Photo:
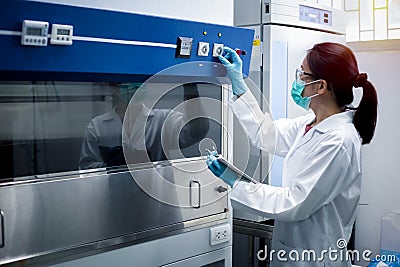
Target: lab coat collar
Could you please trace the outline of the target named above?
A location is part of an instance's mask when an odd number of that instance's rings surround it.
[[[348,111],[340,113],[331,116],[325,119],[307,132],[308,133],[304,134],[304,130],[300,131],[298,136],[299,138],[298,144],[295,146],[298,148],[303,145],[310,141],[315,131],[316,132],[317,131],[323,134],[334,128],[338,127],[340,125],[347,123],[352,122],[353,118],[353,112],[351,111]],[[315,114],[314,116],[310,116],[310,120],[306,120],[306,125],[310,124],[314,119],[315,121]]]
[[[103,120],[104,122],[108,121],[112,121],[118,119],[119,119],[119,117],[115,110],[115,109],[114,107],[111,111],[105,114],[104,113]]]
[[[343,124],[352,122],[354,114],[353,111],[346,111],[336,114],[335,114],[325,119],[314,127],[314,130],[316,130],[322,133],[324,133],[338,126]]]

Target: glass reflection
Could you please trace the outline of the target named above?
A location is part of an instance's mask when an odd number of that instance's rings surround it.
[[[0,122],[2,126],[0,130],[0,153],[4,164],[0,172],[0,178],[9,178],[74,171],[81,169],[93,169],[124,165],[126,164],[122,144],[122,123],[131,97],[141,88],[141,84],[130,83],[56,82],[37,82],[0,82]],[[177,86],[169,91],[152,106],[146,105],[146,99],[151,99],[153,93],[149,87],[143,98],[128,106],[135,112],[129,114],[130,124],[143,127],[144,131],[130,132],[129,153],[132,157],[131,163],[200,156],[199,143],[205,139],[210,139],[220,152],[221,146],[221,124],[208,118],[212,112],[214,117],[222,118],[222,108],[204,108],[203,98],[213,99],[221,103],[222,91],[220,86],[209,84],[185,84]],[[182,107],[184,102],[191,103]],[[199,117],[190,120],[195,115]]]

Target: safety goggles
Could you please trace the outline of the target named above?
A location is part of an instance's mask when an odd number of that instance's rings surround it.
[[[301,85],[303,85],[310,84],[310,83],[306,83],[305,81],[300,78],[303,76],[309,76],[315,79],[317,79],[315,75],[307,72],[303,72],[305,71],[301,68],[297,68],[296,71],[295,75],[297,83]],[[314,82],[310,82],[312,83]]]

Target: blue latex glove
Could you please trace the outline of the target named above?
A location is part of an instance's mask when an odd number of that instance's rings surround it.
[[[208,168],[212,171],[214,175],[220,178],[232,188],[237,178],[237,175],[224,164],[218,161],[216,157],[217,153],[216,151],[212,151],[208,156],[206,162],[208,166]]]
[[[225,56],[219,56],[219,59],[226,69],[229,77],[231,79],[233,92],[236,95],[240,95],[244,93],[248,90],[248,88],[243,79],[242,70],[242,61],[238,54],[232,49],[228,47],[224,47]]]

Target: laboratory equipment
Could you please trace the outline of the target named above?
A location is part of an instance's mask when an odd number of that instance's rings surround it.
[[[48,36],[47,38],[49,24],[48,22],[38,21],[24,20],[22,25],[21,40],[21,44],[23,45],[36,46],[47,46],[47,42]]]
[[[70,25],[52,24],[52,30],[51,34],[50,43],[53,45],[72,45],[73,33],[73,27],[74,26]]]
[[[224,127],[229,123],[226,105],[229,85],[225,70],[211,52],[198,55],[197,46],[208,42],[209,47],[233,46],[250,52],[243,56],[244,72],[248,74],[253,32],[247,29],[104,10],[28,1],[5,1],[0,4],[2,10],[0,36],[1,49],[0,80],[1,117],[0,152],[4,161],[0,173],[0,264],[62,266],[127,266],[133,263],[138,266],[200,266],[209,264],[215,266],[231,266],[231,250],[231,214],[228,209],[226,185],[214,177],[206,167],[203,147],[213,144],[221,155],[229,159],[232,152]],[[44,47],[30,47],[20,44],[23,23],[28,17],[30,21],[46,22],[52,30],[48,45]],[[126,83],[129,90],[138,90],[130,100],[123,97]],[[57,37],[72,38],[62,45],[57,42]],[[218,243],[211,237],[211,231],[218,236]]]

